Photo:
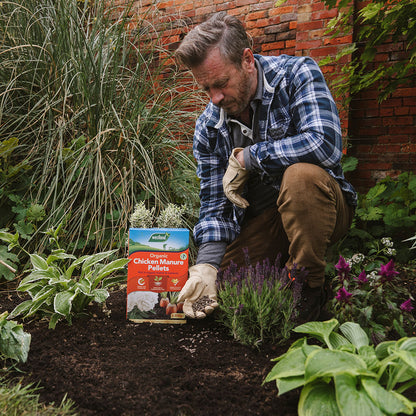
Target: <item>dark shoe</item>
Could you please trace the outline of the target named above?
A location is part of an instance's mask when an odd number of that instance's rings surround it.
[[[327,299],[327,295],[326,290],[322,287],[312,288],[305,284],[302,290],[300,299],[297,306],[298,312],[297,321],[296,319],[298,325],[311,321],[321,320],[320,318],[324,311],[324,307],[326,303]]]

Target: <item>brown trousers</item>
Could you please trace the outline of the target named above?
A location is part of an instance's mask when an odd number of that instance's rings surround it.
[[[270,208],[257,217],[249,219],[243,222],[240,235],[228,246],[221,265],[221,269],[228,267],[231,261],[240,266],[246,265],[243,250],[247,248],[251,265],[268,258],[271,262],[275,260],[278,253],[282,256],[281,260],[290,270],[295,264],[297,268],[305,267],[308,272],[307,278],[309,286],[318,287],[323,285],[326,262],[325,257],[328,247],[339,240],[349,229],[353,215],[353,209],[348,205],[337,181],[323,169],[313,164],[299,163],[289,166],[284,174],[277,202],[277,207]]]

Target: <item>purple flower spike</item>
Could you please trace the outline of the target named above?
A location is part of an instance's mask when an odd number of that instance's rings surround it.
[[[379,274],[385,278],[385,280],[389,280],[388,281],[392,280],[393,277],[399,274],[400,273],[394,270],[394,265],[393,260],[391,260],[385,265],[381,265]]]
[[[349,263],[345,261],[345,259],[341,256],[340,255],[338,263],[334,267],[338,270],[338,274],[341,279],[342,280],[347,279],[350,271],[351,269]]]
[[[350,293],[343,287],[340,289],[339,289],[335,298],[339,301],[342,302],[348,302],[349,299],[352,295],[352,293]]]
[[[368,282],[368,281],[365,270],[363,270],[356,279],[357,280],[361,283],[363,284]]]
[[[412,302],[410,298],[404,302],[400,305],[400,309],[404,311],[409,312],[413,310],[415,308],[412,306]]]

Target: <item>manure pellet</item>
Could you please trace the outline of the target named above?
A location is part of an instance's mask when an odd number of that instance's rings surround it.
[[[203,296],[203,297],[197,300],[197,301],[193,303],[192,308],[194,312],[200,312],[204,311],[205,307],[208,306],[214,302],[215,301],[211,300],[208,296]]]

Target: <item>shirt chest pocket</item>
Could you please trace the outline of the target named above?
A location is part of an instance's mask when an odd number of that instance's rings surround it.
[[[275,123],[270,127],[268,129],[268,137],[272,140],[278,140],[288,136],[293,135],[293,133],[291,127],[291,123],[289,118],[284,118]]]

